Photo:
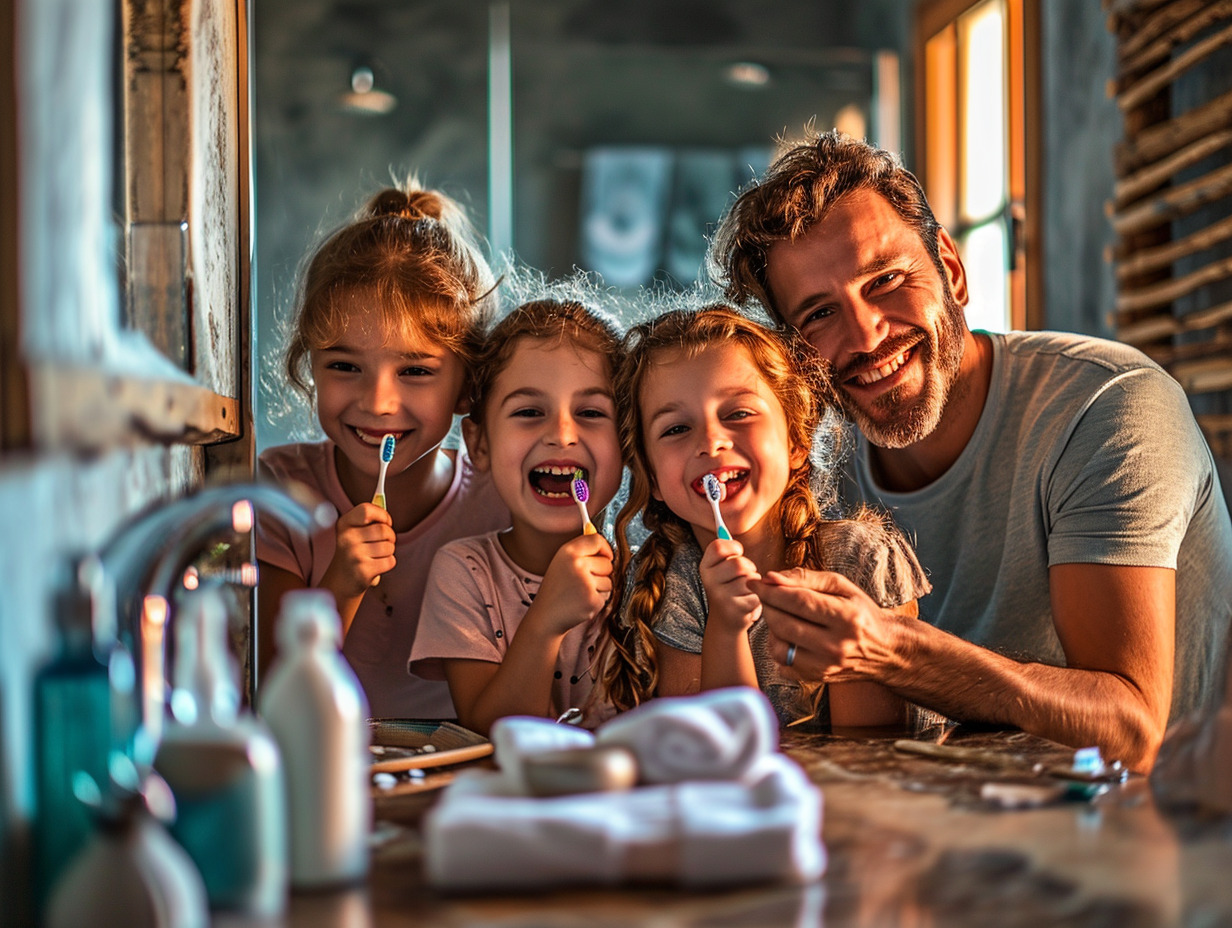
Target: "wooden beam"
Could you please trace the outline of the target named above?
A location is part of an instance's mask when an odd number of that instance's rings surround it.
[[[1232,165],[1226,165],[1185,184],[1170,188],[1161,194],[1113,216],[1112,223],[1114,230],[1123,237],[1153,228],[1185,215],[1232,192]]]
[[[1133,81],[1115,96],[1119,108],[1124,111],[1140,105],[1173,81],[1180,75],[1221,48],[1232,43],[1232,25],[1191,46],[1164,65]]]
[[[1151,14],[1126,38],[1118,43],[1118,58],[1122,61],[1134,54],[1177,24],[1203,8],[1209,0],[1175,0]]]
[[[1117,177],[1123,177],[1145,166],[1156,162],[1191,143],[1232,125],[1232,90],[1172,119],[1148,122],[1142,129],[1133,129],[1127,125],[1127,140],[1119,144],[1114,157]]]
[[[30,365],[32,394],[42,412],[36,424],[36,440],[40,448],[103,449],[155,442],[170,444],[205,444],[230,440],[241,434],[240,407],[237,399],[221,396],[190,381],[144,378],[65,364],[35,362]]]
[[[1141,249],[1116,264],[1116,275],[1119,283],[1133,278],[1170,265],[1181,258],[1207,249],[1221,242],[1232,238],[1232,215],[1180,239],[1150,248]]]
[[[1188,168],[1225,147],[1232,145],[1232,130],[1225,130],[1191,144],[1156,163],[1146,166],[1130,175],[1117,181],[1114,186],[1114,200],[1109,210],[1109,215],[1125,208],[1151,191],[1158,188],[1176,174]]]
[[[1168,32],[1155,41],[1120,62],[1118,77],[1119,86],[1132,74],[1170,56],[1177,47],[1184,44],[1212,24],[1232,16],[1232,0],[1217,0],[1217,2],[1205,4],[1193,15],[1172,27]]]
[[[1135,314],[1166,305],[1208,284],[1232,277],[1232,256],[1212,263],[1182,277],[1170,279],[1135,290],[1123,289],[1116,297],[1116,308],[1118,319],[1125,318],[1127,322],[1135,318]]]

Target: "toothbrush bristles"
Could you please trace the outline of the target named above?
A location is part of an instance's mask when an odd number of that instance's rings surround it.
[[[583,472],[580,468],[575,469],[570,487],[573,498],[579,508],[583,521],[583,533],[587,535],[597,534],[597,530],[590,519],[586,504],[589,497],[589,488],[584,478]]]

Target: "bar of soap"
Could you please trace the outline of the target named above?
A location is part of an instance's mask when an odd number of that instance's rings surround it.
[[[621,746],[612,745],[552,751],[523,758],[523,776],[532,796],[547,797],[596,792],[629,790],[637,784],[638,776],[637,760],[632,751]]]

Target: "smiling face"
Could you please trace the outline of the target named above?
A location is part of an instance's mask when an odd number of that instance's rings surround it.
[[[775,242],[766,254],[767,283],[778,314],[832,364],[834,384],[844,410],[875,446],[900,449],[924,439],[937,428],[956,380],[970,336],[961,307],[966,301],[965,274],[952,239],[943,230],[938,233],[944,279],[918,235],[879,194],[861,189],[842,197],[821,220],[798,239]]]
[[[435,458],[459,405],[465,379],[465,363],[453,352],[420,340],[377,331],[376,327],[351,324],[330,345],[311,351],[311,367],[315,385],[318,420],[325,434],[338,446],[336,458],[341,482],[354,502],[361,501],[373,493],[380,464],[380,446],[384,435],[391,434],[396,438],[395,454],[387,474],[391,484],[408,482],[432,472]]]
[[[543,538],[556,545],[582,532],[581,516],[569,490],[575,468],[582,471],[589,488],[588,510],[593,519],[610,501],[620,486],[622,468],[608,362],[598,353],[560,340],[522,337],[493,381],[484,404],[482,426],[464,422],[468,443],[477,466],[490,471],[496,489],[512,514],[514,548]]]
[[[715,521],[703,482],[707,473],[719,480],[726,490],[720,509],[726,524],[736,538],[778,527],[765,516],[776,511],[793,469],[801,465],[808,449],[791,450],[784,409],[744,347],[734,343],[719,343],[706,348],[691,357],[680,351],[661,351],[652,356],[638,397],[643,443],[655,498],[663,501],[671,511],[691,525],[703,546],[715,537]]]

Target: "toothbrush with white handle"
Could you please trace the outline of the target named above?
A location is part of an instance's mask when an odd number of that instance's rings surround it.
[[[586,504],[589,497],[589,488],[580,469],[575,469],[570,487],[573,498],[577,504],[581,513],[583,521],[583,535],[597,534],[597,530],[590,519]]]
[[[376,491],[372,499],[373,504],[377,505],[386,510],[385,479],[388,466],[394,455],[396,443],[395,435],[388,434],[383,437],[380,449],[380,466]]]
[[[702,483],[713,511],[716,525],[716,536],[721,539],[731,539],[732,535],[726,526],[721,515],[719,505],[726,495],[726,488],[712,473],[708,473],[703,476]]]

